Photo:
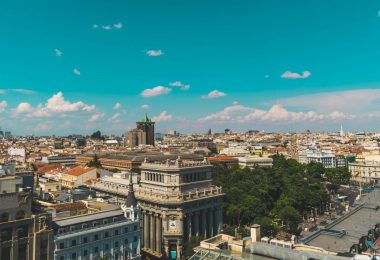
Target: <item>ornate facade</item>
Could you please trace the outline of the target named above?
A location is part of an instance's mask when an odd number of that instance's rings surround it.
[[[201,236],[205,238],[211,237],[217,234],[221,231],[222,223],[222,212],[221,207],[223,195],[221,188],[212,185],[212,167],[206,160],[202,162],[196,161],[183,161],[179,158],[174,161],[167,160],[165,163],[148,163],[146,160],[141,166],[141,179],[139,187],[136,191],[136,197],[139,202],[142,209],[143,225],[143,253],[155,258],[176,259],[181,259],[183,245],[191,236]]]

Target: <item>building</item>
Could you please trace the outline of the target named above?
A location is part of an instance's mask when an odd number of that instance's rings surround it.
[[[209,162],[213,165],[221,164],[222,165],[229,169],[233,167],[238,165],[238,160],[237,158],[225,155],[218,155],[216,156],[207,158]]]
[[[354,162],[352,162],[348,163],[348,169],[351,174],[351,180],[360,183],[378,183],[380,179],[380,155],[359,155]]]
[[[184,161],[179,157],[174,161],[166,160],[166,162],[148,163],[146,160],[141,166],[141,177],[140,186],[136,191],[136,197],[140,204],[142,209],[143,219],[143,255],[156,259],[181,259],[183,243],[193,236],[202,236],[206,238],[211,237],[220,232],[222,224],[222,211],[221,207],[223,195],[221,188],[212,185],[212,167],[205,159],[203,162],[195,161]]]
[[[132,148],[141,145],[146,145],[146,134],[143,130],[139,129],[132,129],[127,133],[125,141],[125,145]]]
[[[149,119],[146,113],[145,116],[141,121],[137,122],[136,123],[136,129],[134,129],[128,132],[125,139],[125,146],[131,147],[132,148],[141,145],[150,145],[154,146],[155,144],[155,135],[154,128],[155,122],[152,122],[150,118]]]
[[[248,167],[248,168],[253,169],[257,167],[272,167],[273,165],[273,159],[268,157],[252,156],[246,156],[244,157],[238,157],[239,166],[243,168]]]
[[[53,260],[53,234],[50,225],[52,216],[46,213],[42,214],[32,214],[32,190],[21,187],[23,182],[21,177],[14,175],[6,175],[2,174],[0,178],[0,259],[5,260]]]
[[[60,183],[62,187],[72,189],[79,186],[84,185],[89,181],[97,178],[97,169],[93,167],[82,166],[78,166],[76,167],[71,169],[61,175],[60,179]]]
[[[128,196],[121,209],[103,211],[82,215],[54,220],[54,240],[55,244],[54,257],[55,260],[67,260],[71,259],[82,260],[111,259],[117,260],[132,259],[140,259],[141,227],[140,223],[141,217],[141,211],[134,194],[132,183],[129,184]]]
[[[331,149],[322,149],[315,147],[309,147],[309,148],[299,151],[299,156],[298,160],[300,163],[307,164],[314,162],[322,163],[323,164],[325,168],[335,168],[336,166],[336,162],[337,162],[335,154]]]
[[[152,122],[150,118],[149,119],[146,113],[145,116],[140,122],[136,122],[138,131],[139,130],[142,130],[145,134],[146,135],[145,144],[154,146],[155,137],[154,122]]]
[[[36,162],[38,162],[50,164],[61,164],[66,166],[75,165],[76,163],[76,156],[74,155],[66,155],[64,156],[44,156],[39,159],[36,160]]]

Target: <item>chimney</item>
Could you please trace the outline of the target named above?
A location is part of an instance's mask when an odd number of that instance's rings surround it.
[[[254,224],[252,225],[250,230],[252,243],[259,242],[260,242],[261,238],[260,225],[256,224]]]

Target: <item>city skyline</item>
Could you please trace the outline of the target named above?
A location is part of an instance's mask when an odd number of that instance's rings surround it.
[[[209,128],[221,132],[225,127],[237,131],[252,129],[281,132],[288,131],[339,131],[341,124],[348,131],[380,131],[377,121],[380,116],[380,80],[376,62],[380,57],[380,51],[377,47],[380,37],[380,4],[370,0],[363,4],[352,0],[342,3],[324,0],[314,4],[297,1],[214,1],[141,1],[136,3],[120,1],[62,2],[57,6],[43,0],[32,3],[21,0],[3,2],[0,11],[0,25],[3,37],[0,46],[0,125],[18,135],[35,134],[88,134],[99,129],[103,132],[120,134],[134,127],[146,112],[157,124],[157,133],[173,129],[184,133],[205,131]]]

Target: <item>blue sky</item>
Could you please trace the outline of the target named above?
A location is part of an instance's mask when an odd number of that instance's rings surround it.
[[[51,1],[3,0],[0,5],[0,126],[17,134],[51,134],[88,133],[99,129],[104,132],[120,134],[133,127],[136,121],[146,112],[157,121],[157,130],[163,132],[171,128],[183,132],[204,132],[210,127],[216,131],[228,128],[238,131],[253,129],[272,131],[339,130],[342,123],[346,130],[379,130],[380,104],[380,2],[373,0],[326,0],[312,1],[265,0],[226,1],[220,0],[104,1]]]

